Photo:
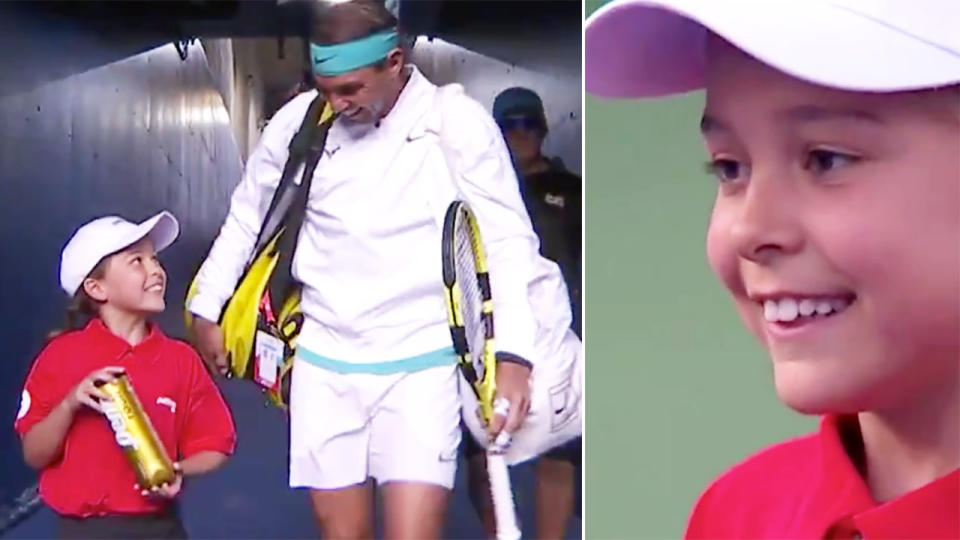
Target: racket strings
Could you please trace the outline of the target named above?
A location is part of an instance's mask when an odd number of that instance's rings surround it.
[[[485,330],[481,316],[483,299],[478,283],[477,272],[470,228],[468,222],[464,219],[459,221],[455,233],[455,254],[456,276],[462,292],[464,326],[467,343],[474,369],[479,380],[483,378],[483,355],[485,336]]]

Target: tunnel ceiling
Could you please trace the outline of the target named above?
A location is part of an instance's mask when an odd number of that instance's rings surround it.
[[[46,1],[0,1],[0,47],[16,53],[8,56],[9,67],[19,75],[0,79],[0,96],[13,94],[164,45],[190,38],[256,38],[260,72],[268,92],[283,92],[303,75],[297,56],[304,58],[305,52],[298,41],[277,38],[303,36],[307,33],[307,0],[166,0],[157,2],[112,0]],[[401,0],[401,20],[411,34],[436,37],[498,60],[543,73],[580,76],[581,2],[564,0]],[[77,35],[87,36],[85,47],[91,53],[81,57],[63,53],[81,45],[73,41]],[[28,25],[12,21],[31,21]],[[37,42],[38,34],[46,38]]]
[[[159,43],[191,37],[275,37],[304,35],[306,27],[306,0],[167,0],[159,2],[103,0],[23,2],[23,7],[92,27],[99,35],[116,39],[145,38]],[[582,3],[572,0],[401,0],[401,18],[410,33],[438,37],[488,56],[517,64],[536,63],[539,59],[528,52],[557,41],[557,36],[579,36],[582,25]],[[579,58],[580,40],[566,39],[563,54],[574,54]]]

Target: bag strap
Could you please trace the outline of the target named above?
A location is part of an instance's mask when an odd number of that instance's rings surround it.
[[[282,222],[283,230],[277,242],[277,248],[280,254],[274,275],[292,275],[292,262],[299,233],[305,218],[314,172],[322,156],[328,133],[332,123],[332,118],[318,125],[309,141],[306,149],[304,169],[300,188],[291,204],[289,209]],[[271,291],[274,298],[281,299],[285,296],[287,291]],[[271,284],[283,285],[282,281],[271,280]],[[277,296],[274,292],[283,292],[283,296]]]
[[[297,170],[306,162],[313,147],[310,143],[319,137],[323,139],[318,154],[322,153],[327,131],[333,121],[321,122],[322,115],[327,104],[319,93],[313,101],[304,117],[298,130],[289,143],[289,155],[284,167],[280,181],[275,191],[267,212],[262,222],[254,247],[252,260],[258,255],[287,219],[297,194],[302,191],[301,187],[306,187],[309,192],[309,185],[305,186],[303,181],[298,186],[294,181]],[[309,175],[305,174],[303,180],[307,181],[312,178],[312,172],[316,165],[314,162]]]
[[[309,131],[298,132],[291,144],[291,148],[296,144],[303,145],[295,151],[303,153],[304,167],[301,183],[281,223],[283,228],[276,246],[279,256],[273,275],[292,278],[292,264],[301,227],[305,218],[314,172],[322,156],[329,130],[336,116],[331,115],[318,123],[314,123]],[[279,310],[282,303],[298,285],[293,279],[272,279],[267,283],[274,310]],[[302,132],[309,135],[298,138]]]

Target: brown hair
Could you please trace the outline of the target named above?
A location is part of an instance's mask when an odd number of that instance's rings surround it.
[[[65,333],[83,328],[89,321],[98,316],[101,303],[89,296],[84,289],[81,282],[81,286],[71,299],[66,309],[64,326],[47,333],[47,339],[51,340]],[[102,279],[105,274],[107,264],[111,256],[107,256],[100,260],[97,264],[85,278]]]
[[[397,27],[399,22],[386,7],[383,0],[352,0],[345,2],[332,4],[324,2],[314,2],[312,16],[310,36],[313,42],[323,45],[329,45],[342,43],[362,38],[375,33]]]

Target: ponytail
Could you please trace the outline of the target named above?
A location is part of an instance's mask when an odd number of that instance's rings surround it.
[[[45,338],[49,341],[65,333],[82,329],[93,319],[99,316],[100,303],[88,295],[82,285],[71,299],[66,309],[63,326],[49,332]],[[87,278],[102,279],[109,256],[101,260],[88,275]]]

